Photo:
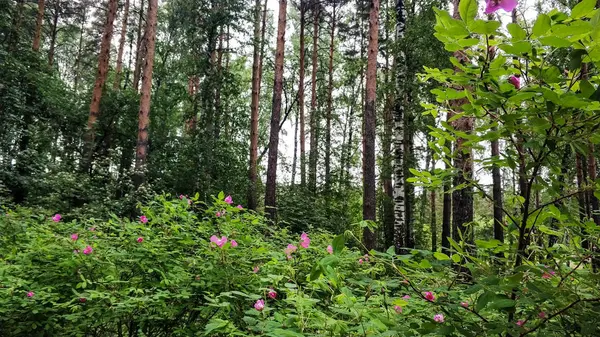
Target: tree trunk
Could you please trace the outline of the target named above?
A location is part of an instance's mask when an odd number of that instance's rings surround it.
[[[588,191],[588,199],[590,206],[590,212],[593,219],[596,225],[600,226],[600,215],[598,214],[599,208],[599,203],[598,198],[596,198],[594,194],[595,188],[595,183],[597,175],[597,169],[596,160],[594,156],[595,152],[595,147],[593,143],[589,143],[588,164],[588,174],[591,186],[591,187]]]
[[[41,36],[41,29],[43,24],[44,12],[45,4],[45,0],[39,0],[38,3],[38,11],[36,23],[36,27],[34,36],[33,45],[33,50],[37,52],[38,51],[39,51]]]
[[[299,113],[297,113],[295,117],[294,128],[294,142],[293,159],[292,164],[291,181],[291,185],[294,186],[295,184],[295,179],[297,170],[298,152],[298,140],[299,118]]]
[[[86,20],[87,17],[84,11],[80,27],[80,31],[77,54],[74,67],[75,69],[74,85],[73,86],[75,92],[79,91],[78,90],[80,76],[81,70],[81,58],[83,50],[83,34],[85,26],[84,27]]]
[[[452,200],[450,191],[451,187],[451,182],[449,178],[445,178],[443,186],[443,202],[442,225],[442,236],[441,240],[442,244],[442,251],[448,255],[450,251],[450,246],[449,239],[451,236],[451,224]],[[446,171],[448,171],[450,166],[446,162],[445,167]]]
[[[306,14],[306,5],[304,0],[300,0],[300,20],[299,45],[299,79],[298,98],[300,126],[299,124],[300,132],[300,183],[302,188],[306,187],[306,160],[305,155],[306,151],[305,144],[305,120],[304,103],[305,99],[304,94],[305,61],[305,36]]]
[[[270,129],[267,175],[265,199],[265,207],[269,220],[276,221],[276,176],[279,138],[279,127],[281,111],[283,82],[283,72],[284,56],[285,38],[286,20],[287,0],[279,0],[279,9],[277,39],[275,59],[275,65],[273,93],[271,122]]]
[[[260,14],[261,4],[260,0],[256,0],[255,4],[254,41],[253,57],[252,78],[251,116],[250,125],[250,152],[249,175],[249,184],[247,206],[249,210],[256,210],[257,206],[257,169],[258,147],[258,133],[259,111],[260,92],[261,80],[260,65],[262,56],[261,51],[262,40],[261,39],[261,27]]]
[[[494,239],[504,242],[504,238],[503,227],[504,223],[502,206],[503,204],[502,187],[500,167],[496,164],[493,164],[492,170],[493,192],[493,210],[494,226],[493,225],[494,232]],[[491,143],[491,153],[493,158],[499,159],[500,155],[499,146],[499,141],[494,139]],[[495,131],[495,128],[491,129]]]
[[[223,68],[222,64],[223,60],[223,42],[224,34],[223,29],[221,26],[219,37],[219,43],[217,53],[216,63],[217,67],[217,72],[215,92],[214,98],[215,112],[215,120],[214,139],[217,140],[219,139],[221,131],[223,117],[223,113],[221,99],[221,89],[223,82]]]
[[[115,79],[113,87],[115,90],[119,89],[121,81],[122,64],[124,47],[126,38],[129,10],[129,0],[125,0],[124,11],[122,21],[121,33],[120,37],[118,53],[115,74]]]
[[[431,240],[432,246],[432,251],[435,252],[437,251],[437,222],[436,199],[436,190],[432,189],[430,192],[430,222],[431,232],[432,242]],[[435,164],[436,162],[432,154],[431,161],[431,174],[433,175],[435,171]]]
[[[379,12],[379,0],[371,0],[370,4],[369,25],[369,36],[366,79],[366,100],[363,127],[363,220],[376,221],[376,210],[375,157],[376,119],[376,91],[377,69],[378,38],[379,24],[378,20]],[[368,250],[376,248],[376,234],[366,227],[363,234],[363,243]]]
[[[386,99],[384,107],[384,129],[382,139],[382,157],[381,178],[383,189],[383,217],[382,215],[385,249],[394,246],[394,218],[393,185],[392,179],[393,169],[392,140],[394,121],[393,115],[394,101],[393,91],[386,88],[391,88],[390,75],[392,71],[390,68],[390,57],[394,51],[390,47],[388,29],[385,29],[385,38],[388,43],[386,46],[384,81],[386,87],[385,93]],[[390,15],[386,15],[386,26],[389,26],[389,19]],[[389,11],[389,4],[387,9]]]
[[[60,5],[58,1],[54,5],[53,20],[52,24],[51,29],[50,43],[48,55],[48,62],[49,66],[53,66],[54,60],[56,40],[57,36],[58,28],[58,21],[60,14]],[[110,17],[110,8],[108,14]],[[109,1],[109,8],[111,4]],[[112,33],[112,27],[111,29],[111,35]],[[113,19],[114,21],[114,16]],[[106,34],[106,29],[105,32]],[[102,46],[101,49],[102,51]]]
[[[101,42],[98,66],[98,70],[92,95],[92,100],[90,106],[90,113],[88,118],[87,127],[84,136],[84,147],[83,156],[80,167],[83,172],[88,171],[90,167],[94,149],[95,135],[95,125],[100,113],[100,102],[105,81],[108,69],[108,65],[110,56],[110,47],[113,30],[113,24],[117,9],[118,0],[110,0],[108,6],[107,21],[105,25]]]
[[[145,47],[143,43],[146,39],[145,35],[142,38],[142,30],[144,18],[143,11],[144,5],[144,0],[141,0],[139,12],[138,25],[137,35],[136,58],[136,62],[134,70],[133,79],[133,88],[136,92],[138,88],[140,76],[143,59],[145,53],[144,49]]]
[[[312,63],[311,86],[311,101],[310,130],[309,168],[308,181],[309,189],[313,194],[316,193],[317,177],[318,147],[318,143],[317,130],[318,126],[317,97],[317,90],[316,83],[318,67],[318,46],[319,24],[319,14],[318,2],[313,4],[314,19],[313,17],[313,40]]]
[[[333,8],[332,10],[330,40],[328,72],[328,88],[327,111],[326,117],[325,152],[325,193],[328,201],[330,196],[331,180],[331,122],[333,110],[333,63],[335,42],[336,16],[336,7],[335,2],[332,3]]]
[[[404,174],[405,167],[404,138],[404,117],[405,111],[404,102],[404,86],[407,79],[407,72],[404,51],[400,47],[396,54],[395,64],[396,66],[394,117],[394,244],[397,252],[401,252],[403,248],[408,246],[406,215],[406,202]],[[404,0],[396,0],[396,45],[403,41],[406,28],[406,12]]]
[[[144,43],[146,51],[145,64],[144,62],[140,103],[137,144],[136,151],[136,158],[134,180],[134,186],[137,188],[144,183],[148,148],[148,132],[151,97],[152,81],[153,68],[155,49],[155,43],[157,19],[158,0],[149,0],[148,5],[147,23],[144,35],[145,39]]]

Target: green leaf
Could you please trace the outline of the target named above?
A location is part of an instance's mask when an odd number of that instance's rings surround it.
[[[433,254],[436,259],[441,261],[448,260],[451,258],[447,255],[443,253],[439,252],[436,252]]]
[[[580,2],[572,9],[571,14],[571,18],[577,19],[585,16],[589,17],[593,12],[594,8],[596,4],[596,0],[584,0]]]
[[[493,309],[497,309],[510,308],[515,306],[516,302],[513,300],[506,298],[495,298],[490,304],[490,308]]]
[[[461,259],[460,255],[456,254],[453,254],[452,257],[451,256],[453,262],[458,263],[459,263]]]
[[[539,39],[542,44],[548,46],[559,48],[563,48],[571,46],[572,43],[566,39],[551,35],[551,36],[542,37]]]
[[[535,22],[532,30],[533,34],[539,37],[544,35],[551,27],[551,20],[549,16],[545,14],[540,14]]]
[[[521,27],[517,24],[513,23],[508,23],[507,28],[512,37],[512,40],[515,41],[523,40],[527,37],[527,32]]]
[[[222,191],[220,192],[219,192],[218,196],[218,200],[224,200],[225,196],[223,191]]]
[[[475,312],[479,312],[485,308],[489,302],[491,302],[496,296],[496,294],[492,292],[488,291],[487,291],[478,297],[475,308]]]
[[[346,239],[344,235],[342,234],[340,234],[335,237],[332,243],[332,246],[334,254],[338,255],[339,254],[342,252],[345,246]]]
[[[467,25],[476,17],[478,9],[477,1],[475,0],[461,0],[459,6],[459,11],[461,18]]]
[[[477,246],[478,247],[486,249],[494,248],[498,246],[501,242],[499,240],[493,239],[488,241],[484,240],[476,240],[475,243]]]
[[[317,280],[323,272],[323,270],[320,264],[319,263],[315,263],[313,266],[313,267],[310,274],[309,279],[311,281]]]
[[[431,268],[432,266],[428,260],[424,259],[419,263],[419,267],[424,269]]]
[[[205,334],[208,335],[212,332],[219,329],[226,327],[229,323],[229,321],[225,320],[217,319],[213,319],[206,325],[205,330]]]
[[[468,26],[471,32],[478,34],[487,35],[489,35],[494,34],[501,24],[499,21],[473,20],[475,21],[470,22]]]

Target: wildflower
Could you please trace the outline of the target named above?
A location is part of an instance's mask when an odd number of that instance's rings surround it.
[[[358,260],[358,263],[362,265],[364,262],[362,258]]]
[[[212,237],[211,235],[210,241],[215,244],[220,248],[222,248],[227,242],[227,238],[226,236],[222,236],[220,239],[214,235]]]
[[[546,272],[544,272],[542,276],[543,279],[549,279],[553,276],[552,275]]]
[[[297,247],[289,243],[286,249],[284,249],[284,253],[285,253],[288,259],[292,259],[291,254],[297,250]]]
[[[409,300],[411,297],[408,295],[406,295],[402,297],[404,300]]]
[[[260,266],[254,266],[253,271],[253,273],[258,273],[260,268],[258,267]]]
[[[363,257],[365,261],[365,262],[369,262],[369,255],[367,254],[366,253]]]
[[[53,221],[55,222],[59,222],[61,219],[62,218],[60,214],[55,214],[52,218]]]
[[[239,210],[243,210],[244,209],[242,205],[237,205],[237,207]]]
[[[300,244],[303,248],[308,248],[310,244],[310,240],[307,234],[303,232],[301,235],[301,239]]]
[[[511,75],[508,79],[508,80],[516,89],[520,89],[521,85],[520,81],[520,77],[514,76],[516,75]]]
[[[220,217],[222,215],[220,211],[217,211],[215,215],[217,216],[215,217]]]
[[[181,193],[179,196],[179,199],[183,199],[184,197],[183,193],[182,195]]]
[[[517,324],[520,328],[521,327],[525,324],[525,321],[523,320],[519,320],[516,322],[516,326]]]
[[[429,292],[425,292],[424,295],[425,299],[432,302],[435,300],[435,295],[434,297],[433,293],[428,291]]]
[[[78,300],[82,303],[84,303],[88,300],[84,297],[82,297]]]
[[[72,236],[70,236],[73,241],[77,241],[78,239],[78,234],[76,233],[72,234],[70,235]]]
[[[394,305],[394,310],[395,310],[397,314],[401,314],[402,312],[402,307],[401,307],[397,305],[395,307]]]
[[[462,307],[467,308],[469,307],[469,303],[465,301],[466,302],[461,302],[460,304]]]
[[[538,315],[539,318],[544,319],[547,317],[546,313],[543,311],[541,311]]]
[[[88,245],[88,247],[87,245],[85,249],[84,247],[83,254],[88,255],[92,253],[93,252],[93,248],[92,247]]]
[[[95,227],[92,227],[88,230],[93,232],[97,229]]]
[[[232,198],[229,194],[227,197],[225,197],[224,201],[229,204],[232,204],[233,202]]]
[[[27,297],[34,297],[35,293],[33,291],[29,291],[27,294]]]
[[[434,315],[434,321],[439,323],[443,323],[444,322],[444,318],[443,314],[438,314]]]
[[[260,299],[255,302],[254,307],[257,311],[261,311],[264,309],[265,303],[264,305],[264,300]]]
[[[275,292],[272,288],[268,293],[268,297],[272,299],[276,299],[277,295],[276,290]]]
[[[144,241],[143,237],[138,237],[137,240],[138,243],[142,243]]]
[[[500,9],[502,9],[507,12],[512,12],[517,6],[517,0],[487,0],[486,8],[485,10],[485,14],[491,14],[495,12]]]
[[[235,240],[231,240],[231,247],[235,247],[234,248],[238,246],[238,244]]]
[[[333,247],[330,245],[327,246],[327,251],[329,254],[333,254]]]
[[[148,220],[146,216],[145,215],[141,215],[143,216],[139,216],[141,217],[139,218],[141,222],[145,224],[146,222],[147,224]]]

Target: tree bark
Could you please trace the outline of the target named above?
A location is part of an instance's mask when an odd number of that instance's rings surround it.
[[[250,132],[250,152],[249,175],[249,182],[247,206],[249,210],[256,210],[257,206],[257,169],[258,147],[258,133],[259,111],[260,92],[261,82],[261,57],[262,59],[261,48],[262,43],[261,36],[261,0],[256,0],[255,4],[254,31],[253,68],[252,66],[252,86]]]
[[[126,37],[127,28],[129,11],[129,0],[125,0],[121,31],[117,60],[115,74],[115,80],[112,88],[116,90],[120,88],[122,68],[123,58],[123,54]]]
[[[333,110],[333,64],[335,41],[336,17],[336,4],[334,1],[331,6],[333,6],[331,20],[330,42],[328,72],[328,89],[327,108],[326,121],[325,144],[325,192],[327,200],[329,200],[331,185],[331,122]]]
[[[58,20],[60,16],[60,5],[57,0],[54,7],[52,26],[50,28],[51,33],[50,34],[50,44],[48,54],[48,62],[49,66],[53,66],[54,62],[55,50],[56,41],[58,30]],[[110,8],[110,1],[109,6]],[[113,19],[114,21],[114,16]],[[112,30],[111,33],[112,35]]]
[[[451,253],[450,252],[450,246],[449,239],[451,236],[451,226],[452,204],[452,196],[450,192],[451,186],[451,180],[445,177],[443,187],[443,202],[442,225],[442,236],[441,240],[442,244],[442,251],[447,254]],[[448,171],[450,166],[446,162],[445,167],[446,171]],[[450,113],[447,114],[450,115]]]
[[[317,131],[318,127],[317,94],[317,90],[316,83],[318,67],[318,48],[319,26],[319,18],[320,10],[316,1],[313,4],[313,39],[312,62],[311,87],[311,100],[310,129],[309,169],[308,178],[309,189],[313,194],[316,193],[317,177],[318,147],[318,142]]]
[[[267,175],[265,199],[265,206],[268,217],[271,221],[276,221],[276,176],[279,138],[279,125],[281,114],[282,95],[283,83],[283,73],[285,38],[286,20],[287,0],[279,0],[279,9],[277,39],[275,59],[274,86],[273,92],[272,109],[269,144]]]
[[[303,189],[306,185],[306,162],[305,155],[306,151],[305,138],[305,117],[304,106],[305,102],[304,91],[305,63],[305,36],[306,14],[306,5],[304,0],[300,0],[300,13],[299,52],[299,76],[298,99],[299,111],[300,147],[300,184]]]
[[[494,223],[493,227],[494,231],[494,239],[504,242],[504,237],[503,228],[504,222],[502,206],[503,204],[502,185],[500,168],[497,164],[493,164],[492,169],[493,195],[493,213]],[[491,153],[493,158],[499,159],[500,155],[499,146],[499,141],[494,139],[491,143]],[[495,131],[495,128],[491,129]]]
[[[38,3],[38,12],[36,22],[36,26],[33,43],[33,47],[32,47],[35,52],[39,51],[41,36],[41,30],[43,23],[45,4],[45,0],[39,0]]]
[[[401,252],[403,248],[408,246],[406,215],[406,202],[404,173],[405,167],[405,162],[404,117],[405,113],[404,100],[404,86],[407,79],[405,58],[405,54],[402,48],[397,49],[395,63],[396,67],[394,115],[394,243],[397,253]],[[395,30],[397,47],[403,41],[406,28],[406,12],[404,0],[396,0],[396,25]]]
[[[100,102],[105,81],[108,69],[108,65],[110,56],[110,47],[113,31],[113,25],[117,9],[118,0],[109,0],[107,19],[102,37],[98,65],[98,70],[92,95],[92,100],[90,106],[90,111],[88,119],[87,126],[84,136],[84,147],[83,156],[80,167],[83,172],[88,171],[90,167],[94,148],[95,136],[95,125],[100,113]]]
[[[376,91],[377,69],[378,38],[379,24],[379,0],[370,0],[369,27],[369,36],[366,77],[366,100],[363,127],[363,220],[376,221],[376,210],[375,157],[376,119]],[[376,248],[376,234],[368,228],[365,228],[363,235],[363,243],[368,250]]]
[[[153,68],[155,49],[155,44],[157,20],[158,0],[149,0],[148,5],[147,21],[144,35],[145,39],[144,43],[146,51],[146,55],[143,70],[140,104],[138,127],[138,134],[136,150],[136,156],[134,180],[134,185],[137,189],[145,180],[145,175],[148,147],[148,141],[149,137],[148,133],[151,96]]]
[[[432,241],[432,251],[435,252],[437,251],[437,222],[436,199],[436,190],[432,189],[430,192],[430,222]],[[431,174],[433,175],[435,171],[435,166],[436,162],[432,154],[431,161]]]
[[[139,12],[138,25],[137,35],[136,58],[136,62],[134,70],[133,79],[133,87],[136,92],[138,89],[139,82],[143,60],[145,52],[144,50],[145,46],[144,47],[143,41],[147,38],[144,36],[142,36],[142,30],[144,18],[143,11],[144,5],[144,0],[141,0]]]
[[[385,95],[386,99],[384,107],[384,128],[382,138],[382,156],[381,178],[383,190],[382,213],[385,248],[394,247],[394,214],[393,183],[392,179],[393,169],[392,142],[394,122],[393,112],[394,104],[394,96],[392,90],[386,88],[392,88],[390,81],[390,75],[393,71],[390,67],[390,56],[394,53],[390,47],[389,30],[385,28],[385,40],[389,42],[386,45],[384,80],[386,86]],[[385,26],[389,26],[389,21],[390,15],[386,15],[386,21]],[[386,8],[389,12],[389,2],[386,2],[388,8]]]

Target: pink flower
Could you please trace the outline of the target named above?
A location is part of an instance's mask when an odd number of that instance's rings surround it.
[[[434,321],[439,323],[443,323],[444,322],[444,318],[443,314],[438,314],[434,315]]]
[[[432,302],[435,300],[435,295],[434,297],[433,293],[428,291],[429,292],[425,292],[424,295],[425,299]]]
[[[257,311],[261,311],[264,309],[265,303],[264,305],[264,300],[260,299],[255,302],[254,307]]]
[[[549,279],[553,276],[551,274],[544,272],[542,276],[543,279]]]
[[[544,319],[547,317],[546,313],[543,311],[541,311],[538,315],[539,318]]]
[[[181,193],[179,196],[179,199],[183,199],[184,197],[183,193],[182,195]]]
[[[308,248],[310,244],[310,240],[307,234],[303,232],[301,235],[300,245],[304,248]]]
[[[402,297],[404,300],[409,300],[411,297],[408,295],[406,295]]]
[[[268,297],[272,299],[276,299],[277,295],[276,290],[275,292],[272,288],[268,293]]]
[[[147,223],[148,221],[147,217],[145,215],[141,215],[143,216],[139,216],[141,217],[139,218],[142,223]]]
[[[253,271],[253,273],[258,273],[260,269],[259,266],[254,266]]]
[[[486,8],[485,10],[485,14],[490,14],[495,12],[500,9],[502,9],[507,12],[512,12],[517,6],[517,0],[487,0]]]
[[[555,276],[555,271],[551,270],[549,270],[550,275]]]
[[[520,81],[520,77],[514,76],[516,75],[511,75],[508,79],[508,80],[516,89],[520,89],[521,85]]]
[[[286,254],[288,259],[290,259],[292,258],[291,255],[293,253],[297,250],[297,247],[289,243],[286,249],[284,249],[284,253]]]
[[[239,210],[243,210],[244,209],[242,205],[237,205],[237,207]]]
[[[227,197],[225,197],[224,201],[229,204],[232,204],[233,202],[232,198],[229,194]]]
[[[143,237],[138,237],[137,240],[138,243],[142,243],[144,241]]]
[[[84,303],[88,300],[86,298],[82,297],[78,300],[82,303]]]
[[[460,304],[462,307],[467,308],[469,307],[469,303],[465,301],[466,302],[461,302]]]
[[[333,247],[330,245],[327,246],[327,251],[329,254],[333,254]]]
[[[235,247],[234,248],[238,246],[238,244],[235,240],[231,240],[231,247]]]
[[[29,291],[27,294],[27,297],[34,297],[35,293],[33,291]]]
[[[210,241],[215,244],[220,248],[222,248],[227,242],[227,238],[226,236],[222,236],[221,239],[220,239],[214,235],[212,237],[211,235]]]
[[[78,235],[79,234],[75,233],[70,236],[73,241],[77,241],[78,239]]]
[[[217,211],[215,215],[217,216],[215,217],[220,217],[222,215],[220,211]]]
[[[59,222],[61,219],[62,218],[60,214],[55,214],[52,218],[53,221],[55,222]]]
[[[358,263],[362,265],[364,262],[362,258],[358,260]]]
[[[525,320],[519,320],[516,322],[516,326],[517,324],[520,328],[521,327],[525,324]]]
[[[95,227],[92,227],[88,230],[94,232],[96,230]]]
[[[92,247],[88,245],[88,247],[87,245],[85,249],[84,247],[83,254],[88,255],[92,253],[93,252],[93,248]]]
[[[363,256],[365,261],[368,262],[369,262],[369,256],[370,255],[366,254]]]
[[[395,310],[397,314],[401,314],[402,312],[402,307],[401,307],[397,305],[395,307],[394,305],[394,310]]]

